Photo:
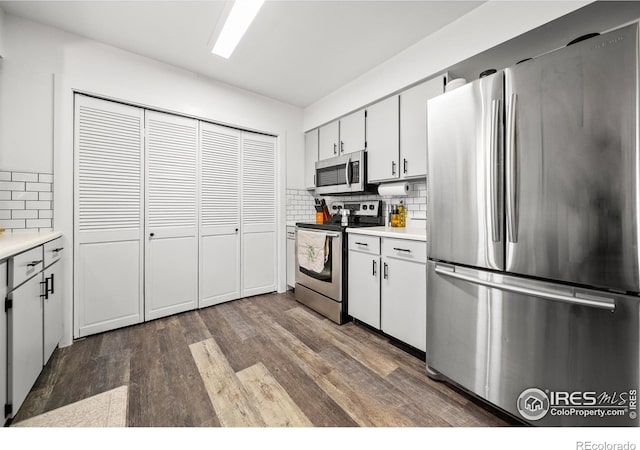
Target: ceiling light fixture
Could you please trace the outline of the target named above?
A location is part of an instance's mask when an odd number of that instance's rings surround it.
[[[242,37],[245,33],[257,14],[265,0],[236,0],[231,9],[212,49],[212,53],[228,59],[231,55]]]

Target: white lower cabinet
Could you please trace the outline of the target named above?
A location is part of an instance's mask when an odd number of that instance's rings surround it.
[[[5,418],[14,417],[49,359],[62,338],[63,322],[63,293],[62,289],[63,267],[60,254],[63,249],[60,245],[61,240],[57,239],[44,245],[39,246],[10,258],[7,263],[0,264],[0,292],[5,300],[4,305],[4,313],[0,322],[0,357],[2,361],[0,390],[2,390],[2,404]],[[43,269],[43,262],[50,264]]]
[[[11,306],[8,310],[9,343],[8,348],[9,402],[12,406],[10,416],[12,418],[22,404],[41,371],[43,367],[43,304],[40,296],[43,289],[41,283],[40,273],[10,292]]]
[[[295,286],[295,226],[287,226],[286,231],[287,236],[286,237],[287,254],[286,259],[286,278],[288,286],[294,288]]]
[[[7,403],[7,315],[3,307],[0,311],[0,407],[2,410],[0,425],[1,427],[3,425],[5,416],[4,407]],[[0,298],[5,300],[7,291],[7,263],[3,261],[0,265]]]
[[[354,234],[348,234],[348,296],[347,309],[350,316],[380,330],[380,238],[376,236],[369,236]]]
[[[380,330],[389,335],[422,351],[426,350],[426,242],[401,239],[367,236],[349,233],[349,261],[348,312],[352,317]]]
[[[62,338],[63,328],[63,294],[62,290],[63,286],[62,281],[63,265],[62,261],[58,261],[46,268],[43,274],[44,287],[46,291],[43,303],[43,341],[44,345],[43,352],[43,366],[47,363]]]

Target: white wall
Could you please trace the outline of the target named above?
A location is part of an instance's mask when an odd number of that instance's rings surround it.
[[[277,135],[279,159],[278,191],[282,199],[277,212],[280,222],[278,230],[278,257],[282,276],[277,286],[283,291],[286,287],[285,279],[284,200],[288,165],[293,185],[304,186],[300,176],[303,157],[302,109],[208,79],[163,63],[10,15],[5,15],[6,56],[0,68],[0,170],[54,171],[54,228],[65,233],[66,247],[72,249],[73,212],[73,91],[81,91],[153,108],[174,112]],[[70,301],[65,306],[65,344],[70,344],[72,335],[72,306]],[[69,293],[72,287],[72,269],[65,273],[65,287]],[[72,268],[72,251],[65,253],[66,267]]]
[[[464,16],[424,39],[308,107],[304,111],[304,130],[307,131],[388,95],[421,80],[437,74],[457,63],[575,10],[592,2],[586,1],[490,1],[474,9]]]

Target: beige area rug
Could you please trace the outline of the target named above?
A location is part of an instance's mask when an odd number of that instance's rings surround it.
[[[126,427],[128,396],[128,386],[122,386],[39,415],[11,425],[17,427]]]

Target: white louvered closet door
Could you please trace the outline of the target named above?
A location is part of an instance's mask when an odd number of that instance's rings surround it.
[[[143,159],[143,109],[76,94],[74,125],[74,295],[74,337],[80,337],[141,322],[143,318]]]
[[[196,308],[197,303],[198,253],[197,219],[198,214],[197,193],[197,170],[198,124],[197,120],[151,111],[145,112],[146,149],[146,221],[145,280],[145,321]]]
[[[200,250],[199,307],[204,307],[239,298],[240,294],[240,178],[240,154],[241,132],[227,127],[218,126],[205,122],[200,122]]]
[[[275,291],[276,287],[276,270],[277,266],[276,255],[276,167],[275,162],[276,138],[248,132],[242,132],[242,208],[241,212],[242,224],[242,297]]]

